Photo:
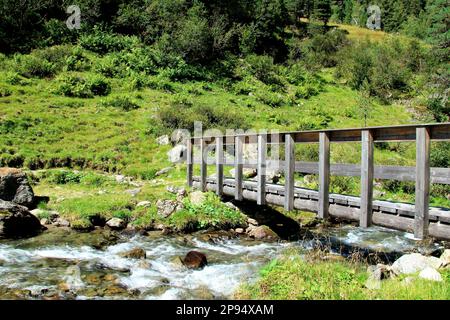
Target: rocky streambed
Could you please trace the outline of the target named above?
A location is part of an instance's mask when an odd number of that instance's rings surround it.
[[[34,238],[15,240],[1,240],[0,245],[0,299],[225,299],[232,298],[234,292],[241,283],[253,281],[257,279],[261,267],[287,249],[302,251],[316,249],[318,239],[308,239],[290,242],[285,241],[267,242],[252,240],[247,238],[230,236],[224,233],[211,233],[201,232],[190,235],[164,235],[160,232],[150,232],[145,235],[128,235],[100,229],[90,233],[79,233],[67,228],[50,228]],[[408,234],[377,228],[362,231],[360,228],[350,227],[344,229],[328,230],[340,243],[355,242],[377,246],[376,250],[394,251],[411,250],[416,247],[416,242]],[[193,250],[203,253],[207,258],[207,265],[197,269],[187,268],[182,261],[184,256]],[[330,259],[340,258],[339,246],[335,246],[335,250],[331,250]],[[423,250],[439,250],[439,244],[427,245]],[[386,240],[380,242],[380,237]]]

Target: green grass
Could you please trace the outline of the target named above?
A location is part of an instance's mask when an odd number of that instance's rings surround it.
[[[234,296],[239,299],[297,300],[365,300],[369,299],[394,300],[422,300],[426,299],[439,300],[450,300],[450,270],[443,271],[444,282],[434,282],[421,279],[417,279],[409,284],[402,283],[402,278],[383,280],[381,290],[369,290],[364,285],[368,276],[366,272],[367,265],[342,261],[324,261],[317,257],[303,256],[291,253],[274,260],[260,270],[260,277],[255,284],[243,284]]]

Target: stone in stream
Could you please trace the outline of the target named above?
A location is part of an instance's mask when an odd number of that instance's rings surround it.
[[[35,204],[35,198],[33,190],[28,182],[27,175],[20,170],[12,168],[0,168],[0,199],[6,201],[10,201],[17,204],[30,208]]]
[[[267,239],[268,240],[275,240],[279,239],[279,236],[272,230],[267,226],[255,226],[251,225],[246,231],[248,235],[249,236],[257,240]]]
[[[441,275],[437,270],[430,267],[428,267],[424,269],[419,273],[419,277],[427,280],[439,282],[443,281]]]
[[[16,238],[32,236],[36,235],[42,231],[42,227],[39,220],[35,216],[30,213],[26,207],[8,201],[0,200],[0,238]]]
[[[184,266],[185,266],[190,269],[201,269],[205,267],[208,263],[207,260],[206,255],[200,252],[196,251],[191,251],[187,253],[185,257],[182,261]]]
[[[405,274],[411,274],[419,272],[429,267],[435,269],[439,269],[442,264],[442,260],[438,258],[429,256],[431,257],[424,256],[418,253],[414,253],[410,254],[406,254],[401,257],[395,261],[391,268],[391,269],[396,275]]]
[[[145,259],[146,257],[146,252],[144,249],[140,248],[134,248],[130,250],[122,253],[120,255],[121,257],[133,259]]]
[[[58,227],[70,227],[70,222],[68,220],[61,218],[57,218],[53,224],[54,225]]]
[[[115,230],[121,230],[125,228],[127,224],[125,223],[127,222],[119,218],[114,217],[107,221],[106,224],[110,229]]]

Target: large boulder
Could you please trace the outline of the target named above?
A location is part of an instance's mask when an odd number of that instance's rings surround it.
[[[24,237],[33,236],[37,234],[42,231],[42,227],[38,218],[31,214],[26,207],[16,204],[12,202],[6,201],[0,199],[0,238],[19,238]]]
[[[443,253],[440,258],[443,264],[443,267],[449,266],[450,264],[450,249],[445,249]]]
[[[184,259],[182,261],[183,265],[190,269],[200,269],[204,268],[207,264],[207,260],[206,255],[200,252],[196,251],[191,251],[189,252],[188,252]]]
[[[430,267],[428,267],[424,269],[419,273],[419,277],[427,280],[440,282],[442,281],[442,277],[438,271]]]
[[[173,148],[167,153],[169,160],[172,163],[177,163],[181,162],[186,158],[187,148],[186,146],[182,145],[178,145]]]
[[[31,208],[34,204],[35,200],[34,193],[31,187],[28,182],[26,174],[20,170],[12,168],[0,168],[0,199],[13,202],[17,204]]]
[[[429,267],[435,269],[439,269],[442,264],[442,260],[438,258],[429,256],[431,257],[424,256],[418,253],[408,254],[404,255],[394,262],[391,269],[394,273],[398,275],[403,274],[413,274],[421,271]]]

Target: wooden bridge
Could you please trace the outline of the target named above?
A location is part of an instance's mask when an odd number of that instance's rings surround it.
[[[372,224],[413,233],[418,240],[428,236],[450,240],[450,208],[429,208],[430,183],[450,184],[450,168],[430,168],[430,153],[431,141],[450,141],[450,123],[436,124],[410,125],[399,126],[275,133],[247,133],[230,136],[193,137],[187,142],[187,182],[189,186],[206,191],[214,191],[219,195],[234,196],[236,200],[248,200],[255,201],[260,205],[270,204],[283,207],[288,211],[296,209],[305,211],[316,212],[320,218],[327,219],[330,215],[347,220],[359,221],[361,227],[366,228]],[[412,142],[416,144],[416,167],[382,166],[374,166],[374,142]],[[403,181],[415,181],[415,203],[411,204],[377,200],[373,200],[373,191],[374,179],[385,179]],[[345,164],[330,164],[330,143],[361,143],[361,165]],[[343,176],[359,176],[361,180],[361,192],[360,197],[329,193],[330,175]],[[308,143],[319,143],[319,163],[296,161],[295,145]],[[300,188],[295,186],[295,173],[318,175],[319,190]],[[275,184],[266,182],[266,172],[275,168],[284,172],[284,184]],[[268,151],[284,146],[284,160],[267,160]],[[257,159],[244,159],[244,150],[246,145],[257,145]],[[256,180],[244,180],[243,168],[252,168],[257,170]],[[235,170],[234,178],[224,177],[224,166],[232,166]],[[215,176],[208,177],[208,165],[215,165]],[[193,177],[194,165],[200,165],[200,177]],[[199,151],[199,156],[195,156],[194,150]],[[232,158],[226,156],[232,152]]]

